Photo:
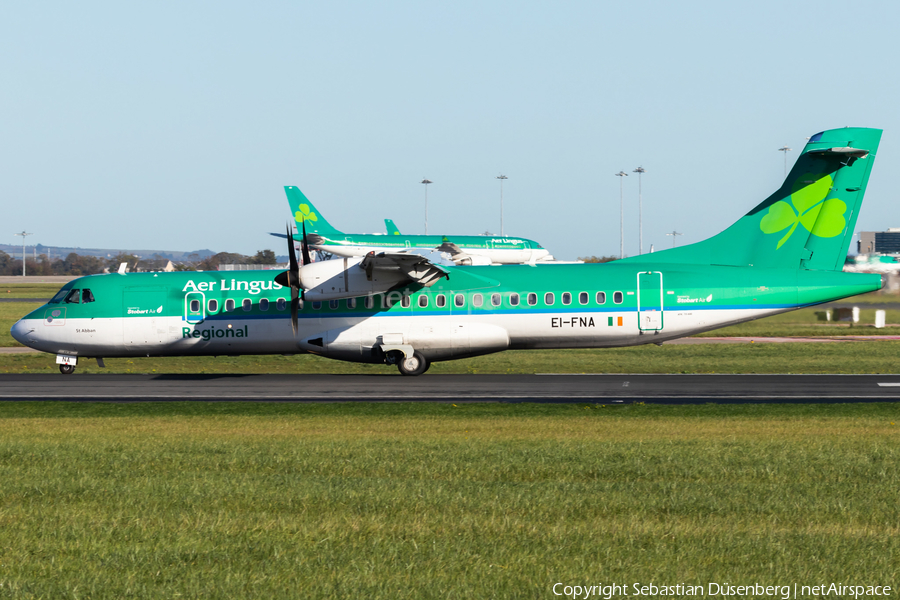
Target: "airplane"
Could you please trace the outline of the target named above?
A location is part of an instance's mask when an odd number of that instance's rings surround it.
[[[407,252],[411,249],[426,249],[446,253],[455,265],[523,264],[555,260],[553,256],[537,242],[528,239],[503,236],[483,236],[409,235],[401,234],[392,221],[385,219],[388,235],[368,234],[346,234],[337,230],[323,217],[321,213],[297,186],[285,186],[286,195],[298,228],[305,222],[310,245],[314,249],[341,257],[361,257],[371,252]],[[272,235],[283,237],[282,233]]]
[[[308,244],[302,244],[299,263],[289,240],[290,268],[275,275],[261,271],[227,272],[119,273],[81,277],[66,284],[48,303],[22,318],[11,328],[12,337],[26,346],[55,355],[62,373],[71,374],[78,362],[90,358],[116,357],[311,353],[343,361],[395,364],[403,376],[423,374],[432,363],[514,349],[619,347],[661,342],[882,288],[882,275],[841,272],[882,133],[879,129],[846,128],[825,131],[812,136],[780,188],[719,234],[693,244],[607,263],[562,265],[444,266],[415,255],[383,252],[310,263]]]

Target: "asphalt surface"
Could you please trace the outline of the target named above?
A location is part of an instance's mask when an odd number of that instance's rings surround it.
[[[108,401],[285,401],[308,402],[422,401],[439,402],[569,402],[584,403],[642,402],[683,404],[698,403],[759,403],[782,402],[816,403],[900,401],[900,375],[590,375],[428,375],[412,378],[390,375],[83,375],[71,375],[0,375],[0,401],[27,400]]]

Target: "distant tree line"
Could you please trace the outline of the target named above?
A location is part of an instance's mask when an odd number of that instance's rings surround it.
[[[40,254],[36,258],[26,257],[26,275],[69,275],[78,276],[117,271],[121,263],[127,263],[129,271],[163,271],[170,261],[157,255],[149,258],[142,258],[129,254],[122,253],[110,258],[105,258],[71,253],[64,259],[49,259],[46,254]],[[186,260],[172,263],[176,271],[212,271],[218,269],[219,264],[276,264],[277,260],[273,251],[267,249],[259,251],[253,256],[223,252],[201,259],[199,255],[189,255]],[[22,261],[0,250],[0,275],[22,275]]]
[[[595,256],[589,256],[587,257],[580,257],[577,259],[586,263],[602,263],[614,261],[619,258],[615,256],[603,256],[599,257]]]

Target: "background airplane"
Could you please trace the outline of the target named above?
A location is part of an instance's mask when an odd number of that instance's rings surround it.
[[[291,267],[274,278],[265,272],[190,272],[93,275],[68,282],[48,304],[30,313],[12,327],[12,336],[24,345],[56,355],[62,372],[71,373],[79,360],[90,357],[270,354],[312,353],[348,361],[396,364],[403,375],[421,375],[431,363],[512,349],[612,347],[655,343],[881,288],[881,275],[841,272],[880,140],[881,129],[845,128],[814,134],[780,188],[721,233],[695,244],[602,264],[512,265],[485,268],[438,265],[422,257],[395,251],[310,263],[306,244],[299,264],[289,241]]]
[[[305,222],[310,248],[341,257],[360,257],[372,252],[406,251],[410,249],[436,250],[447,254],[453,263],[459,265],[519,264],[554,261],[553,256],[537,242],[528,239],[503,236],[402,235],[392,221],[385,220],[389,235],[357,234],[346,234],[335,229],[296,186],[285,186],[286,194],[298,231]]]

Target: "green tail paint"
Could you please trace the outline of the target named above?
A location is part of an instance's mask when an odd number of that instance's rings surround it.
[[[811,138],[781,187],[725,231],[702,242],[654,253],[651,258],[654,263],[682,263],[769,268],[788,268],[812,270],[842,270],[882,133],[880,129],[858,128],[845,128],[825,131]],[[625,258],[629,261],[651,260],[648,256]],[[722,199],[729,202],[734,199],[726,196]]]
[[[304,221],[307,233],[333,234],[341,234],[341,232],[334,228],[322,215],[316,208],[296,186],[285,186],[284,188],[289,204],[297,225],[298,233],[301,229],[301,225]]]
[[[399,230],[391,219],[385,219],[386,230],[388,235],[397,235],[397,236],[401,235]]]

